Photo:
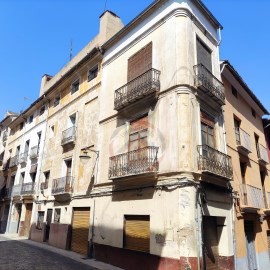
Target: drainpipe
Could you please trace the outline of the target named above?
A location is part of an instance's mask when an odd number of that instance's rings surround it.
[[[195,210],[195,219],[196,223],[197,239],[197,262],[198,268],[196,269],[200,270],[200,251],[201,247],[200,242],[201,244],[200,240],[201,232],[200,227],[201,229],[200,223],[199,216],[199,188],[197,185],[196,189],[196,193]]]
[[[234,260],[234,269],[237,270],[236,257],[236,246],[235,229],[235,217],[234,200],[234,195],[232,190],[231,197],[232,208],[231,215],[232,215],[231,222],[232,230],[233,244]]]

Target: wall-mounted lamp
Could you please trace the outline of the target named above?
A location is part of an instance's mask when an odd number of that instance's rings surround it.
[[[85,161],[89,160],[91,157],[90,157],[88,152],[90,151],[96,153],[98,157],[99,151],[94,150],[90,149],[95,146],[93,145],[91,145],[91,146],[83,148],[84,149],[80,149],[82,150],[82,154],[78,157],[81,159]]]

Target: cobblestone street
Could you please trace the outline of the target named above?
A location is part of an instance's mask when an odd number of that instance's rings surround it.
[[[50,270],[76,270],[93,270],[97,269],[76,261],[69,258],[48,250],[40,248],[36,246],[24,243],[23,241],[12,240],[4,236],[0,235],[0,245],[1,253],[0,266],[0,270],[12,270],[16,269],[21,270],[30,270],[34,269],[39,270],[43,269]]]

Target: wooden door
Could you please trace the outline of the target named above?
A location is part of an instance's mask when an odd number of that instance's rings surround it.
[[[251,221],[246,221],[244,222],[244,226],[246,241],[246,250],[247,254],[248,268],[247,270],[255,270],[259,269],[257,267],[256,257],[255,242],[254,231],[253,222]]]
[[[29,236],[30,227],[31,223],[32,209],[32,204],[26,204],[26,211],[25,216],[24,229],[25,227],[24,232],[24,236]]]

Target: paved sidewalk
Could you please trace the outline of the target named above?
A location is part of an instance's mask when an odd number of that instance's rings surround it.
[[[1,234],[0,236],[1,236],[9,240],[15,240],[25,244],[29,245],[49,251],[66,257],[77,262],[81,263],[90,267],[90,269],[101,270],[125,270],[120,268],[92,259],[88,258],[83,255],[70,251],[59,249],[55,247],[51,246],[46,243],[41,243],[30,240],[29,240],[25,237],[18,237],[17,235],[11,234]]]

